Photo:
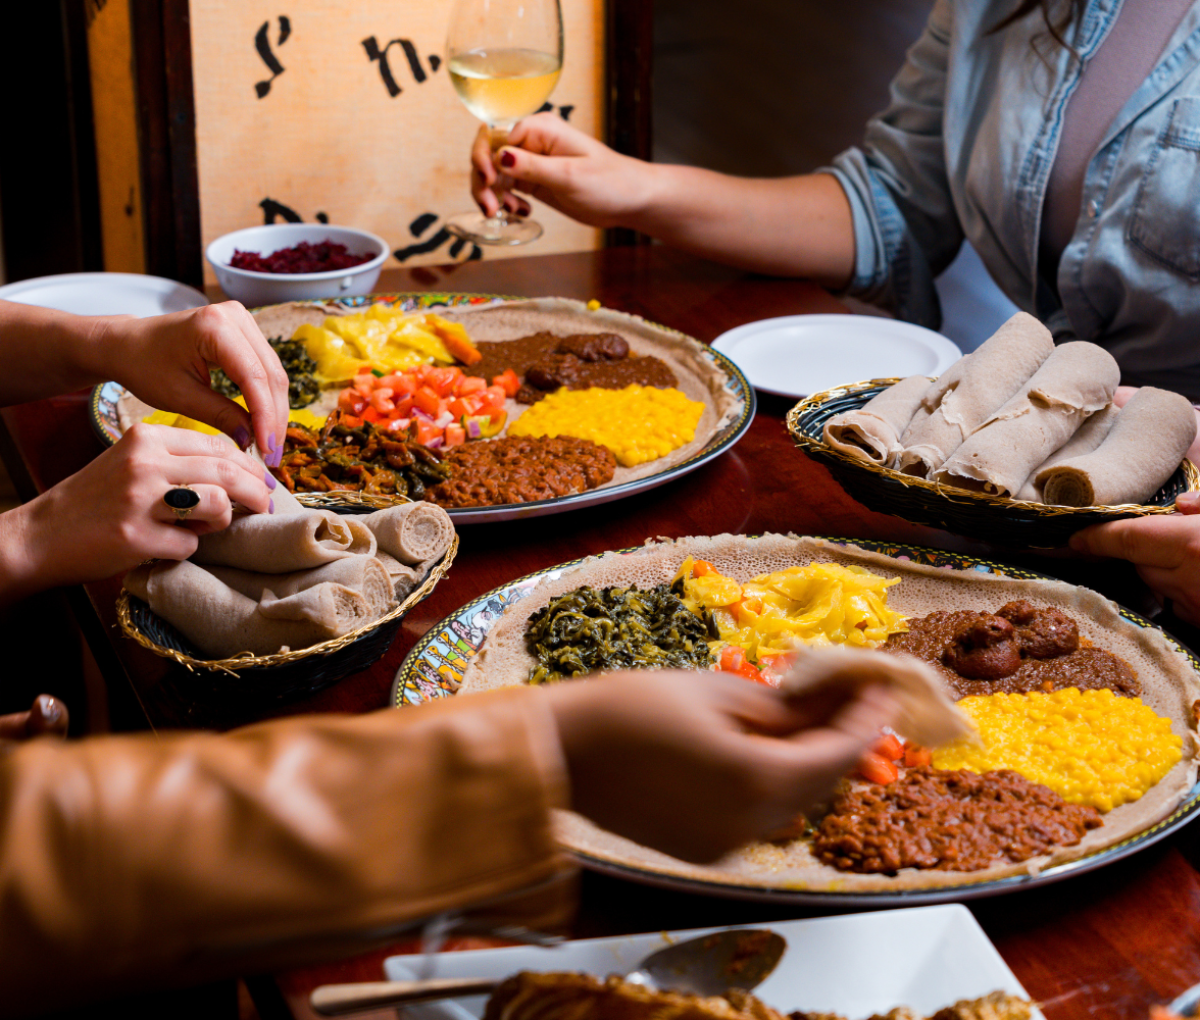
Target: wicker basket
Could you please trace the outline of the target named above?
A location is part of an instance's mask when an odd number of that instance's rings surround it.
[[[195,674],[195,692],[209,695],[278,700],[310,694],[370,665],[386,652],[408,611],[429,595],[453,563],[458,547],[457,534],[443,558],[437,562],[421,584],[385,616],[344,635],[303,649],[262,656],[243,655],[219,660],[204,659],[172,626],[152,612],[147,604],[123,589],[117,602],[118,622],[123,632],[143,647],[184,666]],[[363,506],[359,512],[367,512],[372,508]]]
[[[808,397],[792,408],[787,417],[787,427],[799,449],[825,465],[848,494],[868,508],[977,539],[1016,547],[1055,548],[1066,545],[1073,532],[1097,523],[1135,516],[1172,513],[1175,498],[1183,492],[1200,490],[1200,471],[1187,459],[1146,505],[1130,504],[1115,506],[1063,507],[988,495],[940,484],[867,463],[829,447],[822,438],[824,425],[833,415],[858,408],[899,379],[876,379],[837,387]]]

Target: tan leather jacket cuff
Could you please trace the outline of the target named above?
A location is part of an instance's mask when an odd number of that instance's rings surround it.
[[[5,905],[0,933],[8,1013],[48,1009],[47,990],[64,1004],[144,981],[155,984],[212,977],[311,956],[302,947],[335,938],[383,937],[415,919],[537,887],[572,869],[552,840],[550,808],[566,801],[564,770],[552,715],[539,691],[510,690],[355,718],[315,717],[267,723],[225,735],[101,738],[68,745],[35,742],[0,758],[0,894]]]

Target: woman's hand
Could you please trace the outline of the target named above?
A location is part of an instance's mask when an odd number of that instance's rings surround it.
[[[480,131],[472,151],[472,193],[485,214],[495,216],[500,206],[499,190],[509,211],[525,214],[529,204],[508,189],[529,195],[584,224],[601,228],[626,227],[647,234],[683,251],[759,273],[806,278],[834,288],[847,287],[853,276],[856,255],[851,201],[836,178],[827,172],[775,179],[738,178],[694,167],[653,164],[619,154],[551,114],[538,114],[518,122],[508,136],[508,144],[492,154],[486,128]]]
[[[560,684],[549,690],[569,774],[572,807],[607,829],[685,860],[705,862],[751,840],[778,830],[829,796],[837,780],[852,770],[884,725],[893,723],[898,708],[893,698],[878,687],[819,700],[784,699],[777,691],[720,673],[639,672]]]
[[[270,491],[277,484],[263,466],[221,437],[171,427],[137,424],[115,445],[78,472],[31,501],[0,517],[0,599],[10,601],[38,590],[113,576],[150,557],[183,560],[195,552],[198,535],[226,527],[231,522],[231,499],[257,513],[272,510]],[[184,485],[192,487],[200,502],[182,523],[162,500],[167,490]]]
[[[507,211],[525,216],[530,211],[528,203],[507,189],[512,188],[529,195],[583,223],[598,227],[622,226],[634,209],[644,202],[654,171],[653,165],[620,154],[568,124],[555,114],[545,113],[522,119],[510,131],[506,145],[493,154],[486,125],[479,131],[472,152],[472,194],[486,216],[496,216],[501,204],[495,188],[502,190]]]
[[[1144,582],[1162,599],[1171,599],[1175,616],[1194,625],[1200,625],[1200,493],[1185,493],[1176,499],[1177,514],[1129,518],[1085,529],[1074,534],[1070,541],[1071,548],[1079,552],[1125,559],[1133,563]]]
[[[91,344],[96,356],[107,360],[101,376],[119,381],[137,396],[154,407],[187,415],[222,430],[244,449],[254,436],[266,462],[279,465],[288,418],[288,377],[251,315],[239,302],[231,301],[149,318],[116,317],[105,321]],[[209,364],[221,367],[244,394],[250,413],[210,388]]]

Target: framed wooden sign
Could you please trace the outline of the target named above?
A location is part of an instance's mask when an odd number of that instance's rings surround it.
[[[106,140],[97,128],[103,191],[115,196],[103,228],[107,239],[111,225],[129,233],[132,219],[145,231],[144,270],[189,282],[213,281],[202,259],[204,245],[228,231],[265,222],[320,220],[368,229],[387,239],[394,253],[390,265],[408,266],[584,250],[605,242],[601,234],[541,206],[535,212],[547,230],[541,240],[521,249],[483,249],[452,237],[442,226],[445,217],[470,207],[468,152],[478,124],[453,92],[442,55],[451,0],[190,0],[111,0],[101,6],[88,33],[93,80],[118,48],[112,41],[127,23],[138,112],[139,180],[104,182]],[[574,125],[635,155],[648,156],[650,8],[644,0],[562,0],[565,38],[564,70],[547,106]],[[132,189],[137,215],[120,220],[115,198]]]

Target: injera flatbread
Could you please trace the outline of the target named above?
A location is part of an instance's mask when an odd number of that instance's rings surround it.
[[[714,866],[689,865],[599,829],[581,817],[564,811],[557,820],[560,839],[569,848],[605,861],[676,877],[726,884],[840,892],[880,892],[975,883],[1011,875],[1032,874],[1049,865],[1077,858],[1142,830],[1177,807],[1195,781],[1197,741],[1190,723],[1192,703],[1200,697],[1200,684],[1187,659],[1156,630],[1141,628],[1121,617],[1115,605],[1095,592],[1057,581],[1002,578],[972,570],[962,571],[929,567],[815,539],[773,535],[756,538],[726,535],[656,543],[630,554],[609,553],[589,559],[557,579],[545,581],[503,614],[466,670],[460,695],[524,682],[533,663],[522,638],[528,617],[553,597],[585,584],[596,586],[637,583],[642,588],[671,580],[686,554],[701,558],[738,580],[813,561],[860,565],[889,577],[901,577],[901,583],[889,589],[889,606],[914,617],[940,609],[994,609],[1017,597],[1067,610],[1078,622],[1081,635],[1130,662],[1146,690],[1143,699],[1157,714],[1171,718],[1175,732],[1184,739],[1183,760],[1140,800],[1107,813],[1103,826],[1087,834],[1079,844],[1021,863],[972,872],[904,870],[896,876],[862,875],[839,871],[816,861],[803,841],[780,846],[756,844],[733,853]]]
[[[345,634],[378,616],[362,594],[337,583],[325,582],[280,599],[267,589],[260,600],[247,598],[192,561],[163,561],[134,568],[124,577],[127,590],[149,604],[151,610],[171,624],[206,656],[221,659],[243,654],[271,655],[284,648],[299,649]]]
[[[932,476],[945,484],[1007,496],[1016,495],[1037,466],[1069,440],[1089,416],[1108,406],[1120,381],[1120,369],[1112,355],[1099,345],[1078,341],[1058,345],[1033,376],[1010,399],[966,439]]]
[[[898,713],[892,726],[908,740],[925,747],[939,747],[959,738],[970,738],[976,731],[965,714],[954,704],[949,687],[930,664],[909,655],[882,655],[866,648],[831,646],[804,646],[780,684],[780,689],[788,695],[800,695],[817,690],[854,691],[876,683],[885,684],[897,705]]]
[[[1114,403],[1090,416],[1076,432],[1070,440],[1047,458],[1033,473],[1016,495],[1017,499],[1042,502],[1041,484],[1037,481],[1038,475],[1054,464],[1090,453],[1098,448],[1114,425],[1119,412],[1115,404]]]
[[[411,566],[440,559],[450,547],[454,537],[454,526],[447,512],[442,507],[422,501],[415,501],[376,511],[361,517],[362,524],[376,536],[377,550],[386,553],[403,564]]]
[[[617,465],[611,486],[662,472],[697,455],[724,425],[736,419],[743,409],[743,402],[730,387],[728,378],[705,353],[708,347],[685,335],[648,322],[637,316],[603,308],[590,312],[584,302],[562,298],[537,298],[484,305],[429,309],[445,318],[462,322],[473,340],[503,342],[543,331],[558,335],[606,332],[618,334],[628,342],[631,354],[656,356],[668,364],[678,379],[678,388],[690,399],[706,405],[692,441],[661,458],[631,467]],[[308,321],[319,325],[327,314],[350,314],[364,309],[315,306],[294,302],[258,309],[253,313],[265,335],[290,337],[297,326]],[[154,410],[129,393],[118,401],[118,416],[123,431]],[[325,392],[311,408],[322,415],[330,410],[330,392],[336,397],[336,390]],[[512,399],[506,402],[509,424],[528,408]]]
[[[374,556],[377,547],[373,533],[353,517],[339,515],[330,510],[310,509],[304,512],[275,515],[247,514],[236,516],[228,527],[201,536],[191,559],[197,564],[228,566],[271,574],[287,573],[314,568],[337,559],[361,555]]]
[[[1018,312],[1002,325],[998,331],[975,351],[963,357],[932,383],[923,400],[928,416],[915,416],[899,441],[903,448],[894,466],[905,473],[928,477],[940,467],[969,436],[1028,381],[1054,350],[1053,336],[1038,320],[1026,313]]]
[[[827,444],[833,448],[869,463],[890,465],[900,453],[899,438],[912,421],[930,384],[926,376],[917,375],[908,377],[881,392],[860,408],[836,415],[827,421],[823,430],[823,436]]]
[[[1189,401],[1180,394],[1151,387],[1140,387],[1116,417],[1115,423],[1095,450],[1070,458],[1059,458],[1035,471],[1034,482],[1041,490],[1046,502],[1073,506],[1112,505],[1145,502],[1172,475],[1195,438],[1197,430],[1196,413]]]
[[[207,565],[203,568],[235,591],[256,603],[262,600],[265,591],[269,590],[278,598],[285,598],[324,583],[336,584],[353,590],[362,595],[374,617],[382,616],[395,605],[394,587],[386,566],[371,554],[340,558],[314,568],[282,574],[270,574],[217,565]]]

